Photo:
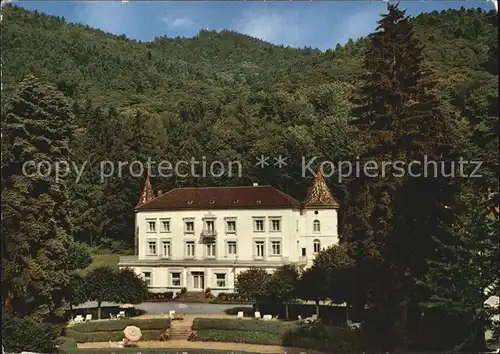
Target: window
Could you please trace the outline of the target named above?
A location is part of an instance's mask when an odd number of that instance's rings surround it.
[[[281,241],[271,241],[271,254],[275,256],[277,256],[281,255]]]
[[[148,287],[150,287],[152,283],[151,280],[151,272],[143,272],[143,276],[144,280],[146,283]]]
[[[186,244],[186,256],[189,257],[194,257],[195,255],[195,242],[193,241],[187,241]]]
[[[226,223],[226,233],[235,233],[236,231],[236,221],[234,220],[228,220]]]
[[[214,225],[214,221],[210,220],[212,221],[206,221],[206,230],[209,232],[214,232],[215,228]]]
[[[148,229],[148,232],[152,233],[156,232],[156,221],[154,220],[148,220],[147,222],[148,226],[147,231]]]
[[[170,231],[170,220],[161,220],[161,232],[164,232],[169,233]]]
[[[171,275],[171,285],[174,286],[181,286],[181,273],[179,272],[172,272]]]
[[[215,242],[210,242],[212,243],[207,243],[206,246],[207,254],[206,252],[207,257],[211,257],[211,258],[216,256],[216,246]]]
[[[281,231],[281,220],[279,219],[272,219],[270,222],[270,227],[272,232],[277,232]]]
[[[254,219],[254,232],[263,232],[264,230],[264,220],[263,218],[261,219]]]
[[[256,241],[255,244],[255,254],[257,258],[261,258],[264,257],[264,241]]]
[[[319,253],[321,248],[321,244],[319,240],[317,239],[316,238],[313,242],[314,249],[313,247],[314,253]]]
[[[228,250],[228,255],[236,255],[237,253],[237,248],[236,241],[229,241],[227,242]]]
[[[157,242],[155,241],[148,241],[148,247],[147,254],[150,255],[157,255]]]
[[[302,248],[302,256],[305,257],[306,255],[306,248]]]
[[[169,241],[162,241],[162,256],[165,257],[170,257],[171,255],[171,242]]]
[[[216,273],[216,287],[222,288],[226,287],[226,274],[224,273]]]
[[[189,221],[185,221],[185,233],[194,233],[194,221],[192,220],[187,220]]]
[[[320,232],[320,224],[319,220],[314,220],[313,225],[313,231],[316,232]]]

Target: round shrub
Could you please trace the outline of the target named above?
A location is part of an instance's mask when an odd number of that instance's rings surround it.
[[[7,317],[5,315],[2,321],[3,333],[3,344],[7,352],[16,353],[24,351],[47,353],[54,353],[56,346],[56,339],[59,335],[59,331],[57,327],[51,324],[45,323],[40,323],[30,318]]]

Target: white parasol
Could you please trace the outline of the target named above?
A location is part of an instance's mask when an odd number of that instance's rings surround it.
[[[136,342],[137,341],[141,338],[142,334],[140,329],[138,327],[134,326],[127,326],[124,330],[125,337],[130,341]]]
[[[177,305],[177,308],[182,309],[188,308],[188,306],[184,304],[181,303]]]

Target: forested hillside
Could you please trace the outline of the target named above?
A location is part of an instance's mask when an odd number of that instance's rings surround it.
[[[396,5],[389,5],[370,37],[325,51],[279,47],[233,32],[201,32],[194,38],[159,38],[144,44],[13,6],[2,7],[2,245],[2,297],[4,312],[9,314],[9,345],[24,350],[18,339],[39,337],[26,331],[37,323],[58,323],[70,303],[104,299],[86,290],[88,286],[101,294],[100,281],[89,283],[77,274],[91,263],[89,248],[78,240],[117,252],[131,249],[135,234],[134,211],[145,177],[143,172],[125,170],[104,176],[98,169],[104,160],[114,164],[165,160],[174,165],[182,160],[241,162],[242,176],[200,177],[192,173],[203,173],[203,166],[181,170],[189,177],[151,177],[156,190],[181,186],[270,184],[301,200],[313,175],[303,171],[303,163],[317,156],[313,169],[322,162],[359,161],[366,169],[341,181],[339,173],[325,176],[340,204],[340,243],[319,251],[311,266],[299,274],[295,264],[286,264],[268,277],[263,269],[249,269],[247,284],[259,284],[246,297],[278,304],[296,299],[345,303],[349,318],[361,322],[361,328],[353,332],[352,352],[487,352],[485,329],[497,334],[492,344],[498,349],[498,307],[486,305],[488,298],[498,296],[500,286],[498,252],[499,107],[498,92],[498,16],[493,12],[460,9],[409,17]],[[53,162],[69,160],[84,173],[77,176],[74,168],[64,182],[26,162]],[[40,326],[41,341],[32,349],[54,352],[56,328]],[[339,350],[343,338],[326,339],[328,331],[314,325],[303,327],[305,333],[320,334],[328,351]],[[271,167],[262,168],[254,166],[259,156],[270,156]],[[273,167],[273,157],[286,157],[286,168]],[[369,174],[368,163],[378,165],[377,175]],[[404,163],[403,175],[390,162]],[[113,302],[130,302],[116,299],[113,290],[107,290]],[[475,163],[460,164],[464,161],[482,161],[479,172]],[[237,296],[245,295],[240,284],[236,284]],[[145,288],[147,283],[129,272]],[[257,337],[250,331],[252,344]]]
[[[244,167],[242,178],[152,178],[155,188],[164,190],[183,185],[236,185],[252,183],[271,184],[298,198],[302,197],[310,180],[301,178],[301,157],[337,160],[351,158],[356,155],[358,144],[349,134],[351,92],[358,83],[366,40],[354,41],[325,52],[312,49],[296,49],[273,45],[238,33],[201,31],[195,38],[157,38],[151,42],[143,43],[116,36],[81,25],[68,24],[63,19],[4,5],[2,27],[3,87],[2,99],[8,96],[24,76],[29,73],[55,85],[71,99],[75,115],[73,139],[69,143],[73,158],[78,164],[86,160],[95,165],[98,161],[168,160],[172,162],[193,157],[200,159],[241,161]],[[464,111],[486,112],[488,94],[495,93],[498,78],[486,69],[491,50],[498,42],[496,15],[492,12],[460,9],[421,15],[414,19],[416,34],[424,47],[425,61],[437,83],[434,89],[447,113],[457,120],[467,142],[471,130]],[[74,236],[85,241],[106,237],[131,243],[134,238],[133,212],[143,178],[111,178],[100,184],[94,174],[86,174],[80,183],[69,186]],[[287,168],[253,168],[259,155],[276,156],[289,156]],[[329,179],[337,198],[344,200],[344,186],[334,176]]]

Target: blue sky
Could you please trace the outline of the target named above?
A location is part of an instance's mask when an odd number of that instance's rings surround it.
[[[343,44],[350,38],[355,39],[366,35],[373,31],[380,14],[385,12],[386,4],[381,1],[354,1],[347,2],[305,2],[301,1],[251,2],[230,1],[220,2],[203,1],[179,2],[164,2],[130,1],[123,4],[119,1],[93,1],[89,2],[67,1],[15,1],[16,5],[29,9],[35,9],[48,14],[64,16],[67,21],[81,23],[115,34],[124,34],[129,38],[146,41],[165,35],[172,37],[178,36],[191,37],[197,34],[201,29],[220,30],[226,29],[233,30],[276,44],[297,47],[308,46],[324,50],[335,47],[337,43]],[[492,3],[486,0],[470,1],[429,1],[411,2],[402,0],[400,7],[407,9],[409,14],[414,15],[424,12],[438,11],[450,8],[471,7],[481,7],[489,10],[494,8]]]

